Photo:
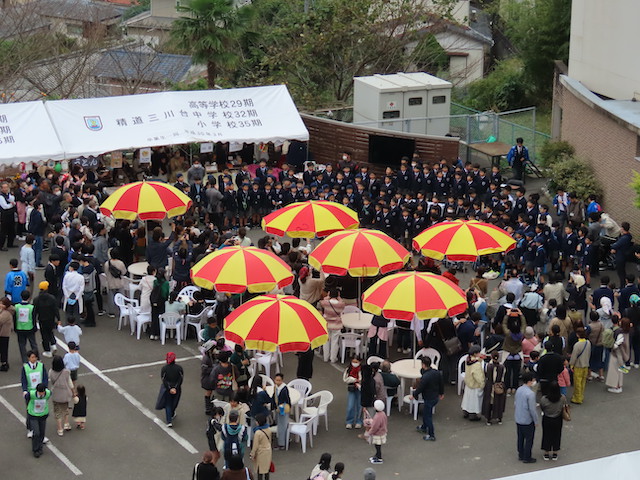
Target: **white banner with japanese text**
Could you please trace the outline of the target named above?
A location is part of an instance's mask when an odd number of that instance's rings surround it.
[[[195,142],[231,142],[244,143],[267,142],[281,143],[287,140],[308,141],[309,135],[285,85],[218,90],[170,92],[88,99],[48,101],[45,106],[54,124],[68,158],[83,155],[97,155],[108,151]]]

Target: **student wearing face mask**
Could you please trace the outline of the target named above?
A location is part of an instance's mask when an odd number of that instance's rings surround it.
[[[361,389],[360,391],[362,378],[360,360],[357,356],[353,356],[350,364],[343,373],[343,381],[347,384],[348,392],[348,396],[346,416],[346,429],[358,428],[362,428]]]
[[[537,383],[530,372],[525,372],[522,376],[523,385],[518,388],[515,395],[515,409],[514,416],[517,426],[517,447],[519,460],[525,463],[535,463],[536,459],[532,458],[531,454],[535,432],[538,421],[538,415],[536,409],[536,395],[533,389]]]

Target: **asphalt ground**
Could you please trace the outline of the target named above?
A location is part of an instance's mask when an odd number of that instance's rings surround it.
[[[73,430],[60,437],[56,436],[54,415],[47,420],[47,435],[51,440],[40,459],[33,458],[24,425],[25,407],[20,388],[20,360],[15,336],[10,342],[10,371],[0,373],[0,478],[11,480],[21,478],[71,479],[77,476],[92,479],[190,478],[193,466],[207,447],[205,434],[206,418],[203,412],[203,394],[199,382],[199,362],[196,341],[192,338],[177,346],[172,338],[164,345],[130,335],[129,326],[117,331],[117,318],[97,317],[97,328],[85,328],[81,341],[82,364],[78,381],[85,385],[89,399],[86,430]],[[470,422],[462,418],[460,401],[453,386],[446,386],[445,399],[438,404],[435,416],[437,442],[425,442],[415,430],[417,424],[404,407],[401,414],[394,405],[389,421],[388,443],[383,447],[384,464],[375,466],[379,479],[489,479],[558,466],[638,449],[637,406],[640,401],[639,370],[632,369],[625,379],[624,392],[619,395],[608,393],[602,383],[588,383],[584,404],[573,408],[573,421],[564,425],[561,456],[557,462],[543,462],[540,450],[541,430],[536,430],[535,451],[539,463],[527,465],[517,461],[515,425],[513,421],[513,399],[508,399],[503,425],[486,426],[484,422]],[[274,451],[275,472],[270,478],[305,479],[323,452],[332,452],[333,462],[342,461],[346,466],[345,479],[360,479],[374,448],[357,437],[359,430],[345,430],[346,389],[341,380],[342,365],[327,364],[316,356],[312,381],[314,392],[328,388],[336,397],[329,409],[329,432],[321,423],[312,447],[302,454],[300,444],[293,442],[289,451]],[[182,397],[173,430],[164,426],[164,412],[155,411],[154,406],[160,383],[159,376],[165,354],[174,351],[185,371]],[[293,354],[284,354],[285,379],[294,379],[297,359]],[[18,256],[18,249],[0,253],[0,265],[7,265],[10,258]],[[469,274],[462,274],[461,285],[468,285]],[[392,361],[402,357],[392,347]],[[48,369],[52,360],[45,357],[44,362]],[[37,271],[36,282],[41,279],[42,271]]]

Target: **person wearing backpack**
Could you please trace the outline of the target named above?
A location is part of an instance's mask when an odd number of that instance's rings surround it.
[[[238,424],[239,416],[238,411],[231,411],[228,417],[229,423],[223,425],[221,433],[223,442],[223,452],[225,463],[225,468],[228,467],[229,462],[232,457],[237,455],[243,458],[248,437],[247,426]]]
[[[149,331],[151,339],[159,339],[160,333],[159,316],[165,312],[165,303],[169,297],[169,283],[166,279],[165,273],[165,269],[161,267],[157,271],[156,277],[153,284],[153,288],[150,295],[151,311],[151,325]]]
[[[589,341],[586,337],[586,332],[584,327],[580,326],[575,330],[579,341],[574,345],[569,363],[573,371],[574,387],[573,394],[570,401],[575,404],[582,404],[584,399],[584,392],[586,385],[588,374],[588,368],[591,351],[591,345]]]
[[[113,248],[110,255],[111,257],[105,264],[103,269],[106,277],[106,286],[108,291],[107,296],[107,313],[110,318],[114,318],[118,312],[114,302],[115,294],[119,293],[124,294],[125,282],[124,278],[127,271],[126,267],[120,256],[120,252],[118,248]]]

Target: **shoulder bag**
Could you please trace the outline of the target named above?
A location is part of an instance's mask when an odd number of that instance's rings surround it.
[[[456,335],[449,339],[445,339],[438,321],[436,324],[440,333],[441,338],[442,338],[446,353],[449,357],[457,354],[462,350],[462,345],[459,339]]]

